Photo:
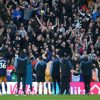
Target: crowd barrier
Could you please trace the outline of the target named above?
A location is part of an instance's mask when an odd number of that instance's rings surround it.
[[[84,89],[84,83],[82,82],[70,82],[70,93],[73,94],[84,94],[85,90]],[[90,94],[99,94],[100,96],[100,82],[91,82],[91,85]],[[15,82],[8,82],[7,84],[8,92],[7,90],[8,94],[16,94],[17,90],[17,83]],[[33,82],[32,87],[32,94],[36,94],[37,90],[37,83],[35,82]],[[30,94],[30,87],[28,84],[26,87],[26,94]],[[47,90],[46,83],[44,85],[44,94],[47,94]],[[19,94],[20,94],[24,93],[22,91],[22,83],[20,86]],[[51,93],[50,88],[51,84],[50,86],[50,83],[48,83],[49,85],[48,84],[49,91],[51,94],[53,94],[53,91],[52,92],[52,93]],[[40,88],[39,92],[41,95],[42,91],[41,89],[42,89],[41,85],[40,84]],[[5,95],[4,83],[3,85],[3,92]],[[57,88],[57,93],[59,93],[58,88],[58,87],[56,84]]]

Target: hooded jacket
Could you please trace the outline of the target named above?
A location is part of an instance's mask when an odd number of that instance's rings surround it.
[[[58,58],[57,58],[53,60],[50,68],[50,72],[51,76],[55,76],[60,75],[60,62]]]
[[[61,66],[61,76],[69,76],[70,74],[70,70],[72,69],[72,65],[70,61],[71,60],[66,59],[62,59]]]
[[[89,59],[88,61],[88,58],[83,58],[83,59],[80,64],[80,65],[82,72],[83,75],[92,75],[92,63]]]
[[[16,73],[19,74],[26,74],[27,66],[28,58],[24,55],[19,56],[21,57],[15,58],[15,64],[14,65],[16,69]]]
[[[35,67],[36,72],[37,76],[41,76],[45,77],[46,64],[44,61],[38,61]]]

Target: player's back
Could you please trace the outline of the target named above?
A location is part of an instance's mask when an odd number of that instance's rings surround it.
[[[0,58],[0,76],[6,76],[6,74],[7,62],[4,58]]]

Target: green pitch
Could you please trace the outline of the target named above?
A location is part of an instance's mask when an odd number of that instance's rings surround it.
[[[0,95],[0,100],[100,100],[100,95],[27,95],[25,96],[21,95],[17,96],[13,95]]]

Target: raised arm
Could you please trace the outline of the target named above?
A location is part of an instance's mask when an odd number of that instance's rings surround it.
[[[4,28],[0,29],[0,35],[2,35],[4,31]]]
[[[56,18],[56,23],[57,24],[53,25],[53,29],[58,25],[59,19],[60,18]]]
[[[35,16],[38,22],[41,26],[42,28],[43,25],[37,15]]]
[[[73,54],[72,56],[72,60],[74,58],[75,54],[75,52],[73,48],[73,44],[70,45],[70,46],[72,54]]]

